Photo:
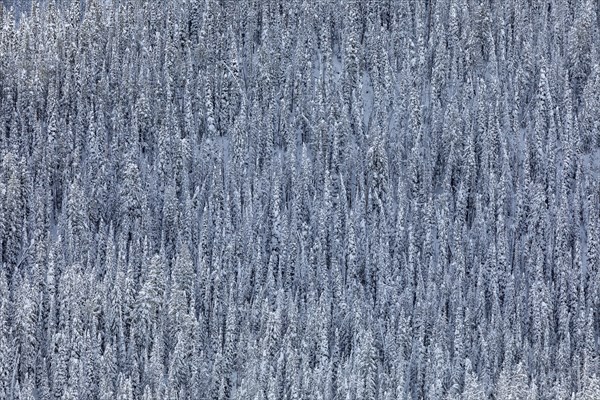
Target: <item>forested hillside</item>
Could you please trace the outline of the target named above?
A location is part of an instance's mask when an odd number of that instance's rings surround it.
[[[600,399],[600,2],[596,0],[111,0],[62,1],[47,0],[18,15],[8,7],[1,11],[0,48],[0,399],[42,400],[223,399],[278,400]]]

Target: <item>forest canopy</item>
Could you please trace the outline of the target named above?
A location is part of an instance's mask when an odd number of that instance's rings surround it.
[[[600,399],[599,341],[600,329],[600,2],[593,0],[168,0],[111,0],[10,2],[0,15],[0,400],[121,399],[387,400],[392,399]]]

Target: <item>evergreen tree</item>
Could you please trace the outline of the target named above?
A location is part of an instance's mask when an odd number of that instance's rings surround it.
[[[597,398],[600,288],[598,164],[600,91],[598,2],[592,0],[543,2],[444,0],[434,1],[224,1],[210,0],[36,1],[7,1],[0,14],[0,398],[49,399],[389,399],[393,398],[478,399]]]

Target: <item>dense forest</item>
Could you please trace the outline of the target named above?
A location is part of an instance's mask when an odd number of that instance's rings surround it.
[[[328,400],[452,399],[467,400],[600,399],[600,2],[596,0],[103,0],[46,0],[21,9],[3,7],[0,17],[0,399],[41,400],[93,399]]]

